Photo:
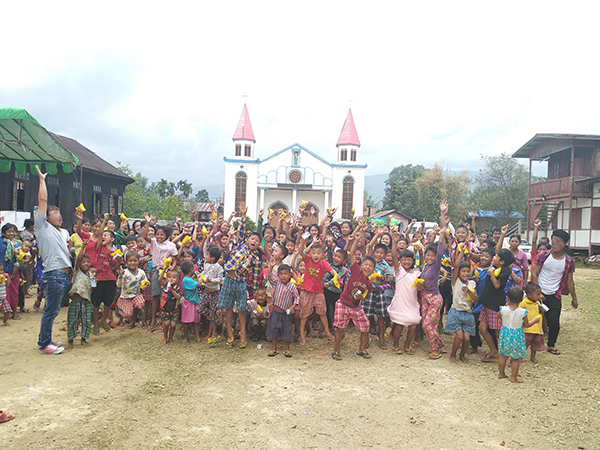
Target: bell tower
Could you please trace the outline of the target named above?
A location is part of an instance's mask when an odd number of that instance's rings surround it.
[[[349,110],[336,146],[338,150],[338,155],[337,162],[341,164],[357,164],[358,154],[358,149],[360,146],[360,141],[357,133],[352,114],[351,109]]]
[[[234,149],[233,158],[236,159],[243,159],[250,160],[254,159],[254,155],[255,139],[246,104],[244,105],[241,116],[233,136]]]

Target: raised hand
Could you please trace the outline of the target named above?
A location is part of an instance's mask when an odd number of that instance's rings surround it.
[[[262,218],[264,213],[264,209],[261,209],[258,214],[258,219]]]
[[[42,173],[38,165],[35,165],[36,170],[39,177],[41,179],[45,180],[47,173]]]
[[[505,225],[501,227],[501,232],[504,234],[506,234],[508,230],[508,224]]]
[[[245,202],[240,202],[238,206],[238,208],[242,217],[246,216],[248,209]]]
[[[448,211],[448,204],[446,200],[442,200],[440,203],[440,210],[442,214],[447,215]]]
[[[108,220],[110,216],[110,215],[107,211],[103,216],[104,220]]]
[[[148,213],[146,212],[144,212],[144,219],[147,220],[145,221],[149,223],[150,221],[150,217]]]
[[[540,219],[535,219],[533,223],[533,224],[535,228],[539,228],[541,226],[542,222]]]

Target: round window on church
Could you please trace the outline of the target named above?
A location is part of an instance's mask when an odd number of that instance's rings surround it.
[[[302,179],[302,174],[300,171],[296,170],[291,170],[293,171],[289,172],[288,177],[289,181],[294,184],[300,183],[300,182]]]

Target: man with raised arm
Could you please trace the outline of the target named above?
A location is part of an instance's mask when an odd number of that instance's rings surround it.
[[[36,164],[39,180],[38,203],[38,210],[35,214],[35,226],[39,253],[43,262],[42,286],[44,290],[46,302],[41,321],[38,346],[42,354],[60,354],[64,349],[61,343],[52,341],[52,329],[54,320],[60,310],[62,300],[70,284],[71,262],[67,242],[68,235],[63,234],[60,227],[64,223],[58,206],[47,205],[46,173],[42,173]]]

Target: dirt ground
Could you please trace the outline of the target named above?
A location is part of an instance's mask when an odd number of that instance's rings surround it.
[[[567,298],[563,303],[562,327],[557,347],[563,352],[558,356],[542,353],[537,367],[527,359],[521,364],[521,385],[497,379],[497,364],[480,362],[481,355],[470,355],[468,363],[450,364],[447,355],[436,361],[427,360],[423,344],[414,356],[399,355],[371,346],[372,361],[357,357],[358,333],[352,329],[343,343],[342,362],[330,359],[331,346],[327,341],[310,337],[305,348],[293,345],[293,358],[267,357],[267,348],[228,349],[222,342],[210,349],[205,342],[183,345],[178,331],[175,345],[160,346],[161,335],[139,329],[119,329],[90,338],[93,346],[66,351],[60,356],[40,355],[35,348],[41,313],[35,311],[0,329],[0,407],[17,415],[14,421],[0,425],[0,446],[4,449],[113,449],[117,448],[294,449],[412,448],[417,449],[600,449],[600,303],[600,270],[577,269],[576,278],[580,308],[573,311]],[[55,323],[55,338],[66,342],[66,308],[62,309]],[[453,336],[443,336],[448,348]]]

